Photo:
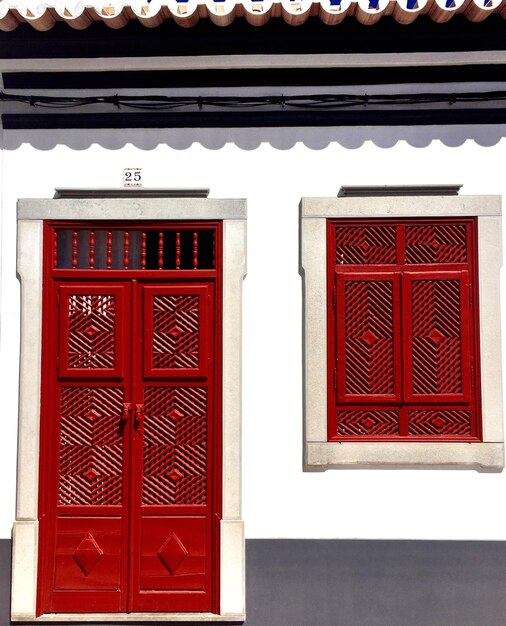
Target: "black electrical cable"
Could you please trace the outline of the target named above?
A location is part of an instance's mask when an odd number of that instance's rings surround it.
[[[445,104],[449,106],[471,103],[499,103],[506,100],[506,91],[489,91],[491,92],[431,93],[374,95],[364,94],[335,94],[244,96],[176,96],[154,95],[137,96],[129,95],[67,96],[26,95],[0,92],[0,102],[14,102],[23,103],[33,107],[60,109],[82,107],[99,104],[108,104],[116,108],[126,108],[144,110],[169,110],[187,107],[197,107],[200,111],[206,107],[225,109],[268,107],[311,109],[333,109],[372,106],[412,106]]]

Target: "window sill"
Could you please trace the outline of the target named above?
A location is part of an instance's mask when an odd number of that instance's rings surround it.
[[[460,443],[414,442],[405,443],[391,442],[345,442],[341,443],[315,442],[308,442],[306,446],[305,471],[322,471],[335,468],[348,469],[469,469],[481,472],[501,472],[504,466],[504,445],[500,443]]]

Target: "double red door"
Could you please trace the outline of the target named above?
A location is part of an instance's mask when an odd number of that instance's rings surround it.
[[[216,588],[218,525],[218,456],[212,446],[216,443],[215,351],[215,283],[206,280],[165,283],[132,279],[124,280],[53,281],[46,294],[42,404],[39,581],[39,613],[91,612],[212,611]]]

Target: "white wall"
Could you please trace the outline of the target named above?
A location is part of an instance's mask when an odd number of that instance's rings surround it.
[[[306,474],[302,472],[302,431],[301,280],[298,274],[298,203],[302,196],[335,196],[340,185],[464,183],[462,194],[506,194],[506,127],[320,129],[65,131],[4,131],[0,365],[1,394],[0,479],[0,537],[9,537],[14,517],[19,324],[19,287],[15,274],[16,200],[20,197],[53,197],[54,187],[121,187],[123,167],[142,167],[144,187],[211,187],[211,197],[245,197],[248,201],[248,275],[244,284],[243,385],[243,503],[247,537],[471,539],[506,539],[506,474],[481,474],[471,471],[338,470]]]

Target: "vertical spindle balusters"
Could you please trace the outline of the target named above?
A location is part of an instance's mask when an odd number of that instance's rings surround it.
[[[181,257],[181,243],[180,232],[176,232],[175,262],[175,266],[178,271],[180,269]]]
[[[95,261],[95,233],[94,231],[90,231],[89,240],[89,265],[90,269],[94,269]]]
[[[145,270],[146,268],[146,233],[142,231],[141,238],[141,269]]]
[[[124,260],[123,258],[124,265],[124,269],[128,269],[129,267],[129,232],[125,230],[124,235]]]
[[[107,269],[111,269],[112,265],[112,232],[108,230],[107,235],[107,257],[106,261],[107,265]]]
[[[75,269],[77,268],[78,258],[78,233],[77,231],[73,231],[72,238],[72,268]]]
[[[161,270],[163,269],[163,232],[159,232],[158,241],[158,269]]]
[[[58,233],[55,229],[54,233],[53,246],[53,264],[54,268],[58,268]]]
[[[168,268],[177,270],[209,268],[216,269],[218,263],[216,233],[205,230],[177,230],[173,226],[169,231],[135,229],[131,230],[111,230],[79,227],[72,229],[59,230],[55,228],[52,234],[52,260],[53,268],[92,269],[113,269],[117,270],[152,269],[164,270]],[[123,249],[121,252],[121,240],[123,240]],[[168,247],[166,252],[165,245],[168,241]]]
[[[198,269],[198,233],[194,231],[193,236],[193,268],[194,270]]]

